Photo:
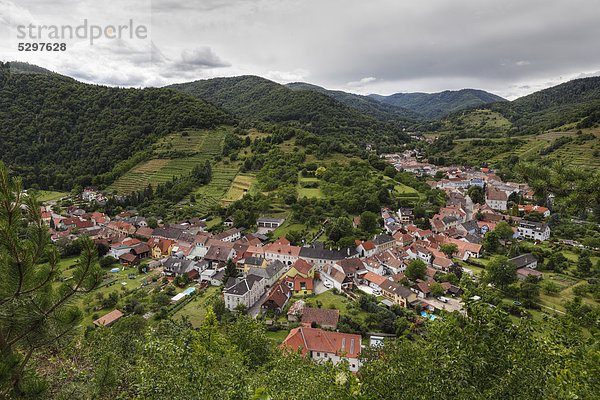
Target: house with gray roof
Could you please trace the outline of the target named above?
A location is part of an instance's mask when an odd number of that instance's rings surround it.
[[[252,307],[261,297],[265,291],[265,280],[263,277],[255,275],[249,275],[244,278],[231,278],[227,282],[223,291],[224,299],[226,307],[232,312],[239,304],[243,304],[248,308]]]
[[[348,258],[358,257],[360,255],[355,248],[337,249],[326,248],[323,246],[323,242],[315,242],[313,245],[301,247],[299,253],[299,258],[301,258],[308,262],[318,265],[323,265]]]
[[[252,266],[248,269],[247,276],[254,275],[262,277],[265,281],[265,287],[272,287],[281,277],[287,270],[287,266],[282,262],[278,260],[276,260],[269,263],[266,268]]]
[[[513,262],[515,265],[517,269],[523,268],[527,268],[536,269],[538,260],[530,253],[526,253],[510,259],[509,261]]]

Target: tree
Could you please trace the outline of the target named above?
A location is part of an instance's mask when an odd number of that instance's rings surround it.
[[[365,232],[372,232],[376,230],[378,215],[370,211],[365,211],[360,215],[360,219],[359,228],[360,229]]]
[[[453,254],[457,253],[458,249],[458,245],[451,243],[447,243],[442,245],[441,245],[439,250],[443,253],[449,258],[453,258],[452,257]]]
[[[2,366],[0,376],[0,389],[3,397],[28,397],[40,389],[34,374],[26,369],[33,353],[46,349],[59,339],[69,335],[82,319],[82,313],[70,300],[82,293],[90,292],[101,279],[102,273],[97,264],[97,253],[93,242],[87,237],[81,240],[82,252],[71,280],[55,286],[54,281],[59,274],[58,265],[59,258],[57,250],[51,243],[47,227],[42,223],[40,209],[34,196],[23,197],[20,179],[10,179],[4,165],[0,162],[0,362]],[[24,229],[21,206],[25,207],[25,220],[30,223]]]
[[[500,221],[496,226],[495,231],[500,239],[509,240],[513,238],[514,232],[511,226],[505,221]]]
[[[544,218],[544,215],[541,213],[537,211],[531,211],[523,217],[526,220],[536,222],[542,222]]]
[[[435,282],[430,285],[431,294],[436,297],[442,296],[444,292],[442,287],[439,283]]]
[[[406,277],[413,280],[421,279],[425,279],[427,269],[426,265],[422,260],[418,259],[414,259],[410,261],[410,262],[405,272]]]
[[[495,285],[503,290],[513,283],[517,281],[516,267],[514,263],[510,262],[506,256],[495,256],[488,264],[485,269],[485,277],[487,282]]]
[[[592,265],[590,258],[586,255],[581,255],[578,257],[577,266],[577,271],[580,276],[587,276],[590,272]]]
[[[154,229],[156,229],[158,227],[158,223],[156,219],[152,218],[148,218],[146,221],[148,227]]]
[[[111,256],[106,256],[101,258],[100,257],[99,263],[102,268],[109,268],[111,267],[118,262],[118,260]]]
[[[482,244],[484,250],[489,253],[497,253],[501,247],[500,244],[498,237],[498,233],[495,231],[488,231],[484,236],[484,238]]]
[[[239,303],[234,309],[234,310],[238,315],[242,315],[243,316],[248,314],[248,308],[245,304],[241,303]]]
[[[239,276],[239,271],[238,273],[237,267],[235,263],[232,259],[228,259],[226,264],[225,273],[223,280],[223,282],[227,282],[227,281],[230,277],[234,278]]]
[[[482,187],[478,186],[470,186],[467,191],[468,195],[474,203],[483,204],[485,204],[485,193]]]

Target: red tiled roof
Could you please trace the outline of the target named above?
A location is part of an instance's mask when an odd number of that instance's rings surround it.
[[[298,275],[297,274],[294,278],[294,289],[295,291],[306,290],[313,290],[313,279],[309,277],[307,278],[302,277]],[[301,283],[305,284],[304,288],[302,287]]]
[[[114,310],[93,322],[96,326],[103,326],[110,325],[120,318],[124,315],[121,311],[117,310]]]
[[[302,259],[299,259],[293,263],[291,267],[295,269],[300,273],[304,275],[308,275],[310,271],[310,270],[314,268],[314,264],[306,261]]]
[[[339,316],[340,314],[339,310],[328,309],[312,308],[304,307],[302,314],[302,323],[310,325],[314,322],[321,326],[336,326],[339,320]]]
[[[372,241],[370,240],[367,241],[362,243],[363,248],[367,251],[374,250],[376,248]]]
[[[363,277],[364,279],[374,283],[377,285],[379,285],[385,281],[387,279],[370,271],[368,271]]]
[[[344,354],[348,357],[355,358],[360,354],[361,335],[335,332],[330,332],[319,329],[304,327],[300,327],[292,330],[288,336],[280,346],[288,350],[295,351],[300,350],[303,355],[310,351],[329,353],[340,355]]]

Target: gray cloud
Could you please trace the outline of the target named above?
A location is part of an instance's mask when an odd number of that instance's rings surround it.
[[[600,70],[599,25],[600,10],[594,0],[539,0],[517,1],[429,0],[425,2],[341,0],[204,0],[189,2],[173,0],[130,0],[117,10],[109,0],[56,1],[51,7],[41,0],[0,0],[0,9],[10,10],[21,19],[34,19],[43,23],[65,20],[74,23],[85,17],[108,21],[131,18],[148,24],[151,29],[151,43],[103,43],[91,50],[82,46],[74,47],[58,58],[45,54],[26,54],[15,52],[15,46],[4,47],[0,42],[0,53],[11,59],[21,59],[97,83],[131,86],[157,85],[193,79],[244,74],[256,74],[281,82],[304,80],[326,87],[364,93],[388,94],[400,91],[436,91],[469,87],[484,89],[512,98],[580,76],[598,75]],[[8,13],[0,11],[0,20]]]

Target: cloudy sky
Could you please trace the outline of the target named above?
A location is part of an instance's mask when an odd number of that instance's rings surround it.
[[[600,8],[595,0],[494,0],[429,0],[415,1],[393,0],[199,0],[193,1],[171,0],[94,1],[0,0],[0,59],[30,62],[86,82],[133,87],[154,86],[220,76],[255,74],[280,82],[305,81],[331,88],[366,94],[420,91],[429,92],[469,87],[487,90],[510,99],[577,77],[600,75]],[[85,21],[102,29],[117,25],[144,26],[148,33],[142,37],[130,37],[125,29],[121,38],[98,38],[91,45],[89,39],[43,39],[68,43],[65,52],[26,52],[17,50],[19,43],[37,41],[29,36],[20,39],[18,27],[60,26],[81,26]]]

